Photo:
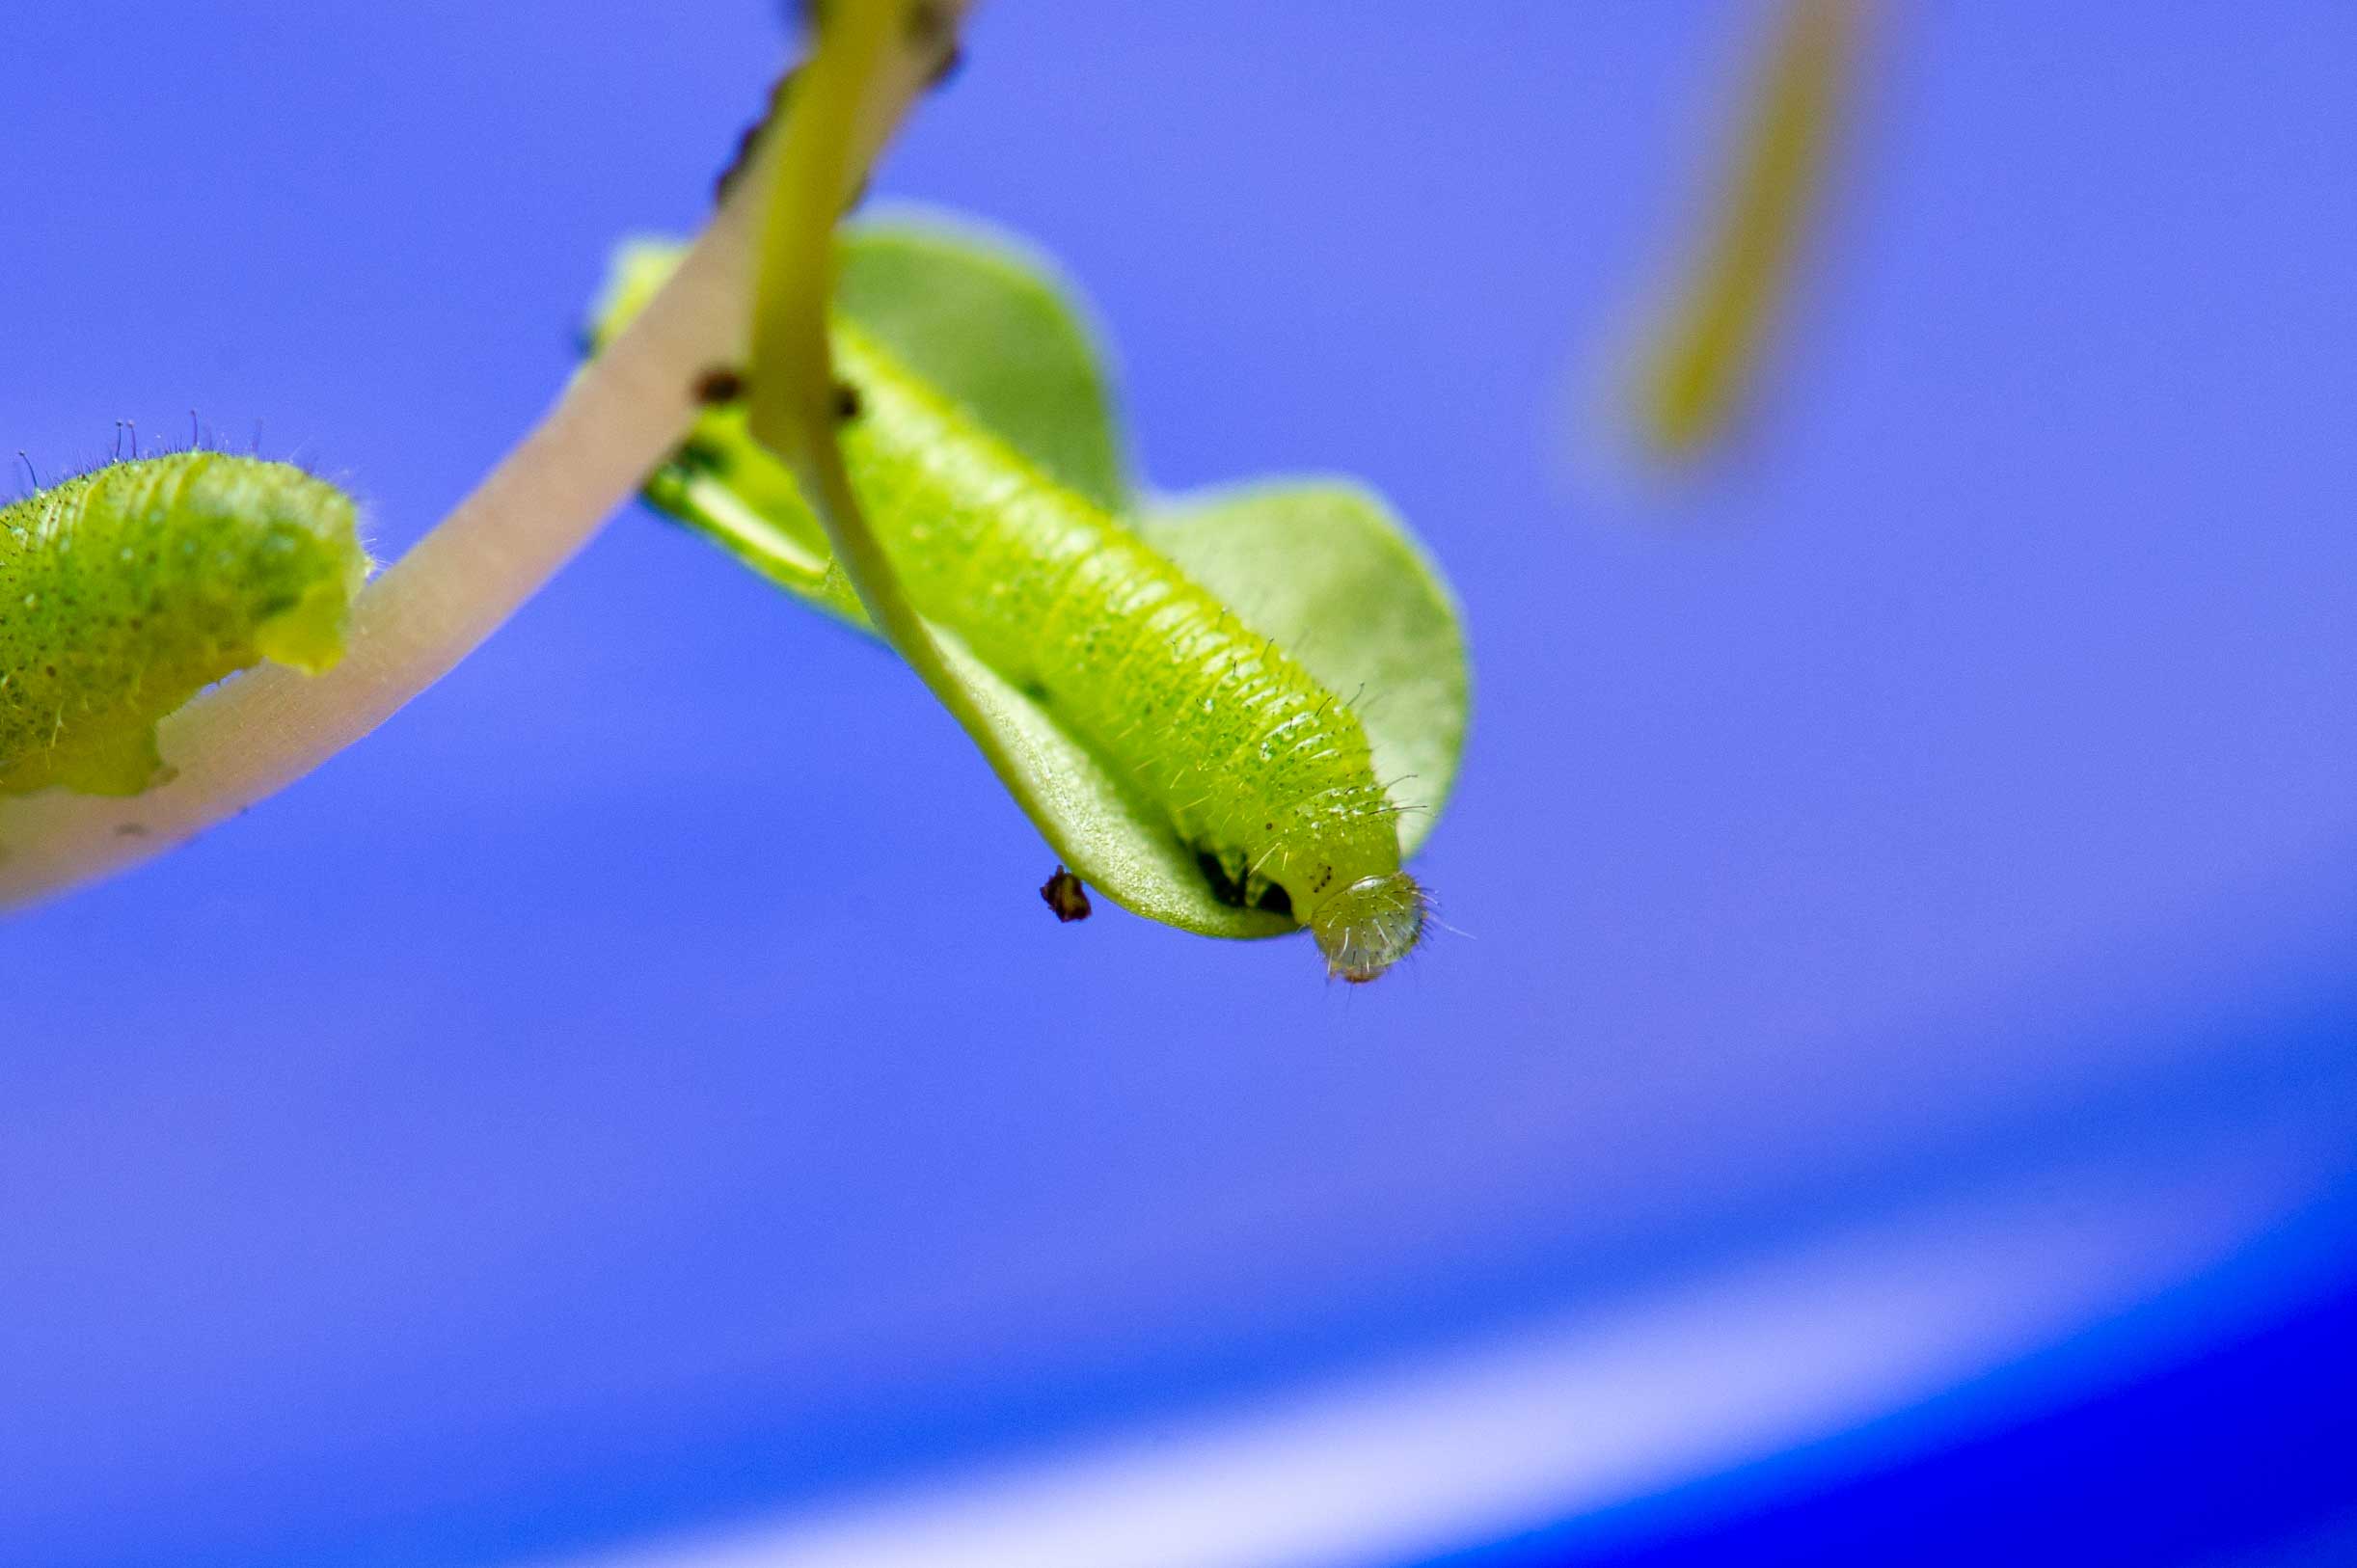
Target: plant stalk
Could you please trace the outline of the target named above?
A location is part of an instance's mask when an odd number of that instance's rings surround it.
[[[158,742],[174,776],[132,799],[51,792],[0,801],[0,911],[14,909],[118,874],[176,848],[297,781],[373,730],[455,666],[569,561],[683,440],[698,410],[692,390],[708,369],[745,364],[757,233],[764,242],[763,286],[785,276],[794,312],[764,311],[764,321],[816,323],[816,356],[776,362],[815,367],[799,386],[819,388],[799,457],[832,532],[845,514],[855,521],[836,541],[864,598],[881,581],[870,612],[922,670],[941,671],[937,653],[900,595],[872,535],[858,520],[832,434],[832,369],[823,335],[836,219],[899,121],[946,63],[963,5],[941,0],[842,0],[807,71],[825,92],[797,90],[786,124],[767,135],[753,164],[668,282],[624,332],[573,381],[549,414],[441,524],[357,597],[343,661],[317,677],[265,665],[223,683],[162,721]],[[797,151],[797,141],[823,134],[824,147]],[[773,257],[794,258],[781,275]]]
[[[841,0],[830,7],[809,64],[797,81],[779,157],[770,176],[772,196],[763,237],[752,334],[754,373],[748,394],[747,424],[752,435],[792,467],[870,621],[978,744],[1001,783],[1037,821],[1046,820],[1029,778],[1015,764],[997,729],[948,664],[930,628],[906,596],[886,552],[862,513],[838,443],[838,395],[829,331],[836,258],[832,230],[835,216],[857,189],[879,143],[952,56],[964,3],[892,0]]]

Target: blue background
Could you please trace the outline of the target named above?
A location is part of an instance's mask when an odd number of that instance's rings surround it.
[[[634,511],[447,683],[315,777],[173,859],[0,932],[0,1559],[46,1564],[488,1562],[602,1543],[1093,1433],[1477,1338],[1646,1279],[2103,1141],[2154,1149],[2227,1132],[2312,1151],[2299,1200],[2202,1274],[1951,1396],[1993,1413],[1972,1440],[1900,1409],[1830,1445],[1462,1560],[1986,1560],[1991,1537],[1915,1538],[1918,1511],[2018,1521],[2080,1562],[2209,1562],[2357,1510],[2349,1338],[2357,1326],[2357,702],[2354,11],[2338,4],[1910,8],[1883,32],[1856,148],[1766,409],[1714,479],[1671,492],[1636,477],[1594,417],[1614,351],[1692,219],[1757,6],[999,1],[878,188],[986,214],[1038,239],[1082,280],[1114,342],[1144,467],[1171,490],[1285,470],[1360,473],[1396,500],[1456,581],[1475,645],[1478,713],[1458,798],[1420,868],[1463,932],[1368,992],[1323,987],[1305,944],[1213,945],[1114,914],[1064,930],[1037,903],[1047,856],[950,724],[893,663]],[[0,114],[14,218],[0,256],[0,431],[46,473],[104,455],[118,418],[295,455],[357,488],[382,555],[413,542],[546,404],[615,236],[688,226],[779,53],[772,6],[113,0],[8,8]],[[2156,1345],[2136,1387],[2085,1375],[2125,1340]]]

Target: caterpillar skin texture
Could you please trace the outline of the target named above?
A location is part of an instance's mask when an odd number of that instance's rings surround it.
[[[266,658],[315,674],[339,657],[351,600],[368,570],[350,499],[337,488],[288,465],[214,452],[191,451],[112,464],[0,508],[0,796],[55,787],[106,796],[136,795],[167,776],[155,743],[154,724],[206,686]]]
[[[1160,802],[1226,898],[1295,917],[1312,931],[1334,976],[1368,982],[1415,947],[1422,933],[1426,900],[1399,864],[1396,810],[1373,773],[1365,732],[1346,705],[1107,513],[1049,479],[847,322],[834,335],[840,369],[861,410],[841,430],[846,458],[860,502],[920,614],[956,634],[986,664],[1043,702],[1148,798]],[[783,472],[738,441],[691,442],[684,461],[704,464],[759,510],[796,503]]]

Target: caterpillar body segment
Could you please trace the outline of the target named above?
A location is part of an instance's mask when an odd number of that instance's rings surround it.
[[[155,743],[155,723],[203,688],[266,659],[315,674],[339,658],[351,600],[368,571],[351,500],[336,487],[287,464],[201,450],[113,463],[0,508],[0,796],[56,787],[95,795],[135,796],[167,776]]]
[[[1292,917],[1314,933],[1333,972],[1348,980],[1370,980],[1415,945],[1422,926],[1422,896],[1398,866],[1398,828],[1359,721],[1342,701],[1113,517],[1040,474],[1010,448],[908,373],[853,325],[836,326],[838,363],[865,410],[841,436],[861,503],[919,612],[955,632],[985,664],[1050,709],[1140,792],[1161,804],[1178,835],[1221,872],[1232,901]]]
[[[1398,862],[1424,838],[1449,793],[1465,737],[1467,672],[1455,604],[1436,568],[1380,500],[1354,483],[1324,478],[1267,481],[1190,498],[1175,508],[1133,518],[1117,415],[1083,315],[1040,257],[1000,236],[932,220],[846,235],[834,335],[838,428],[854,495],[911,603],[993,739],[1016,797],[1078,879],[1140,913],[1203,933],[1247,938],[1310,927],[1337,975],[1370,980],[1418,941],[1427,902]],[[750,365],[713,365],[688,392],[701,407],[683,447],[646,485],[646,500],[777,585],[863,630],[866,617],[791,473],[749,433],[745,397],[761,374]],[[591,353],[617,333],[673,265],[673,248],[646,240],[624,245],[586,337]],[[1385,703],[1370,718],[1352,712],[1363,693]]]

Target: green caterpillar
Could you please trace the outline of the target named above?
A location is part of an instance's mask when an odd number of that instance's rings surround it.
[[[199,450],[113,463],[0,508],[0,796],[56,787],[104,796],[135,796],[169,776],[156,745],[155,723],[211,683],[266,659],[316,674],[339,658],[350,604],[368,568],[350,499],[336,487],[284,463]]]
[[[1426,898],[1400,864],[1399,809],[1375,774],[1368,738],[1350,706],[1092,499],[1056,480],[916,373],[874,337],[846,318],[834,328],[838,367],[845,379],[842,442],[858,499],[916,609],[992,672],[1051,714],[1139,798],[1153,802],[1222,900],[1308,927],[1335,976],[1370,981],[1416,947],[1424,928]],[[813,537],[808,515],[788,473],[745,433],[734,376],[708,378],[709,406],[675,465],[648,486],[649,499],[853,621],[861,617],[848,586],[818,553],[781,564],[781,544]],[[611,331],[669,258],[635,252],[602,329]]]

